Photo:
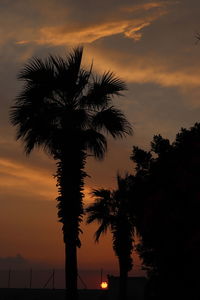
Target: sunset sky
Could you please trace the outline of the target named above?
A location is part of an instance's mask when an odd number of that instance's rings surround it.
[[[64,250],[60,225],[57,221],[56,190],[54,178],[55,162],[38,150],[29,157],[25,157],[21,143],[15,141],[15,130],[9,123],[9,108],[21,87],[21,83],[16,80],[18,71],[31,56],[45,57],[48,53],[63,55],[77,45],[84,44],[84,66],[89,67],[93,61],[94,70],[100,74],[110,69],[127,83],[128,89],[124,96],[114,102],[123,110],[133,127],[134,135],[123,140],[113,141],[110,137],[108,151],[104,162],[95,162],[91,157],[88,161],[87,172],[91,177],[86,180],[86,191],[85,204],[91,201],[89,193],[93,187],[114,188],[117,170],[122,174],[126,171],[133,172],[134,167],[129,158],[134,144],[148,149],[153,135],[159,133],[172,141],[181,127],[189,127],[199,120],[200,108],[200,46],[195,37],[200,31],[200,0],[170,0],[166,1],[132,0],[103,0],[99,1],[85,0],[0,0],[0,101],[1,105],[0,114],[0,261],[0,269],[16,268],[63,268]],[[102,268],[107,272],[117,272],[117,262],[112,250],[110,236],[104,237],[98,245],[93,243],[93,234],[96,227],[83,225],[82,247],[79,253],[79,270],[98,270]],[[135,275],[139,272],[138,260],[136,258]]]

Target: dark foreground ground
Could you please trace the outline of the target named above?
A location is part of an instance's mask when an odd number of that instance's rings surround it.
[[[65,292],[64,290],[60,289],[54,289],[56,290],[48,289],[18,289],[12,288],[8,289],[4,288],[0,288],[0,300],[64,300]],[[107,290],[79,290],[80,300],[107,300],[107,296],[108,292]]]

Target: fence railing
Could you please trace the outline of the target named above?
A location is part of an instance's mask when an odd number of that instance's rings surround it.
[[[49,270],[36,270],[38,269],[21,270],[11,269],[11,268],[8,270],[0,270],[0,288],[27,288],[56,289],[54,288],[60,289],[64,288],[65,284],[64,279],[64,274],[65,276],[64,270],[57,269],[56,271],[55,269]],[[78,275],[78,282],[79,288],[83,289],[87,289],[87,285],[83,278],[79,273]]]

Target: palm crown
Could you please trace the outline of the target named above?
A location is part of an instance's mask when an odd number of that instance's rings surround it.
[[[55,158],[59,158],[64,142],[72,143],[76,141],[83,150],[87,150],[93,154],[96,158],[102,158],[106,150],[107,143],[102,131],[107,132],[115,138],[131,133],[131,127],[121,111],[112,106],[112,97],[119,94],[126,89],[124,82],[117,78],[110,72],[104,73],[102,77],[93,76],[92,70],[87,71],[82,68],[81,64],[83,49],[80,47],[75,49],[66,59],[59,57],[50,56],[43,60],[34,57],[22,70],[19,75],[19,79],[25,81],[25,86],[21,94],[17,97],[16,102],[11,111],[11,121],[14,126],[17,126],[17,139],[21,139],[25,145],[25,150],[28,155],[32,151],[34,147],[42,147]]]
[[[119,259],[123,259],[125,266],[126,271],[129,271],[132,267],[132,260],[131,255],[133,248],[133,242],[135,223],[135,219],[131,213],[130,204],[130,192],[129,177],[127,174],[124,179],[118,175],[117,178],[118,189],[114,190],[108,190],[104,189],[94,190],[93,195],[95,199],[95,202],[87,207],[86,212],[87,210],[88,216],[87,223],[91,223],[95,221],[99,223],[99,227],[95,233],[95,240],[98,241],[101,235],[110,229],[112,234],[113,240],[113,248],[116,254]]]

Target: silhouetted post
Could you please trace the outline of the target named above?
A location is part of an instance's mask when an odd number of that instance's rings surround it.
[[[83,280],[79,274],[78,273],[78,277],[83,285],[85,289],[87,289],[87,285],[86,284]]]
[[[8,278],[8,288],[10,288],[11,276],[11,269],[9,269]]]
[[[32,286],[32,269],[30,269],[30,278],[29,287],[31,290]]]
[[[101,269],[101,278],[100,285],[102,283],[103,273],[103,269]]]
[[[53,268],[53,275],[52,273],[53,278],[52,279],[52,285],[54,290],[55,288],[55,270]]]
[[[52,285],[54,290],[55,286],[54,288],[55,284],[55,279],[54,278],[55,274],[55,270],[53,269],[52,275],[51,273],[50,276],[47,281],[43,287],[44,288],[46,288],[50,281],[52,280]]]

